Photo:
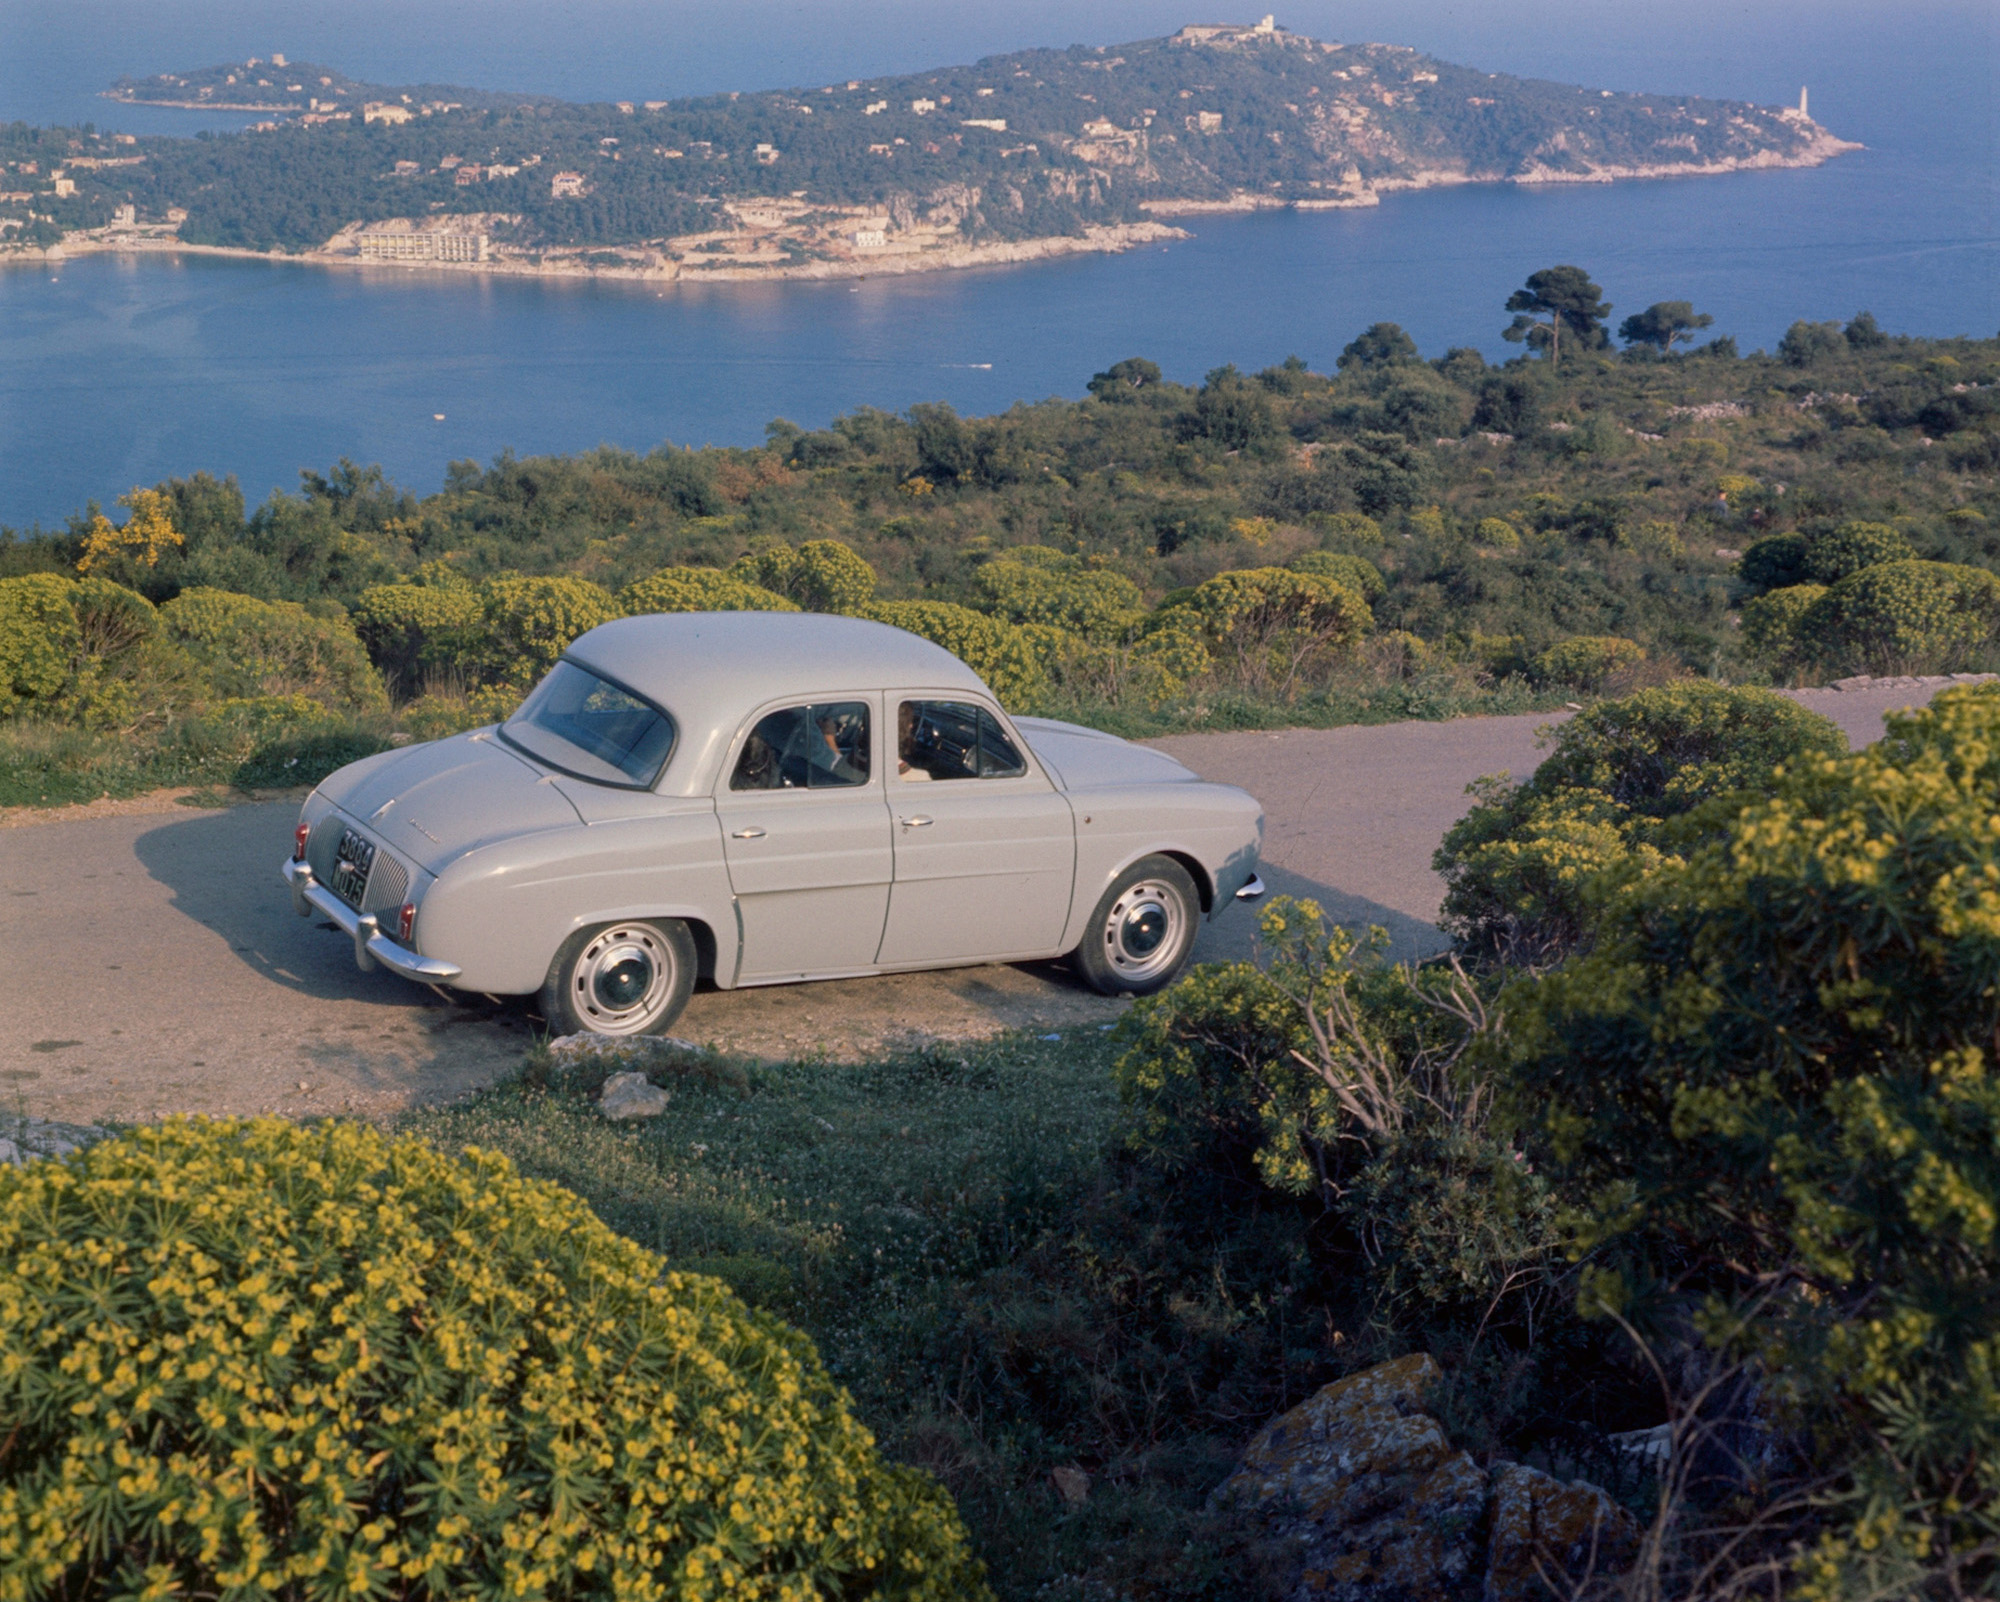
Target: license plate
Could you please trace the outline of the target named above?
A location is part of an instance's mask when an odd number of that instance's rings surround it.
[[[376,852],[376,846],[351,830],[342,834],[331,878],[331,888],[345,902],[359,910]]]

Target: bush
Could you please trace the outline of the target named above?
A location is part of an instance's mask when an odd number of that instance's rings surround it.
[[[478,592],[468,585],[447,586],[401,583],[367,588],[358,598],[352,614],[355,629],[379,670],[401,694],[411,693],[429,674],[443,672],[469,680],[478,677],[485,651],[483,603]]]
[[[1788,365],[1804,368],[1829,357],[1846,354],[1848,346],[1841,324],[1837,321],[1814,323],[1801,320],[1791,324],[1777,347],[1777,355]]]
[[[83,646],[71,602],[73,582],[57,574],[32,574],[0,580],[0,715],[13,714],[29,706],[53,700],[70,680]]]
[[[86,657],[108,662],[121,658],[160,633],[158,613],[152,603],[136,592],[103,578],[87,576],[76,580],[68,595],[78,628],[81,650]]]
[[[1526,783],[1509,789],[1499,778],[1480,781],[1473,809],[1446,834],[1433,863],[1448,885],[1440,921],[1477,955],[1540,963],[1584,945],[1609,895],[1655,871],[1718,825],[1702,809],[1719,808],[1766,785],[1773,767],[1842,754],[1846,739],[1831,721],[1772,691],[1695,681],[1651,689],[1588,709],[1559,727],[1551,753]]]
[[[1010,709],[1030,709],[1048,692],[1048,681],[1033,642],[1023,630],[954,603],[935,601],[874,602],[861,607],[859,615],[927,638],[963,660]]]
[[[1760,593],[1798,585],[1806,580],[1808,542],[1802,534],[1784,533],[1763,537],[1748,546],[1738,564],[1738,573],[1744,582]]]
[[[1992,1059],[2000,1021],[2000,919],[1992,888],[2000,879],[2000,692],[1949,689],[1927,711],[1893,716],[1885,740],[1857,754],[1804,759],[1686,861],[1658,872],[1605,921],[1591,954],[1508,994],[1510,1063],[1522,1107],[1534,1109],[1587,1210],[1582,1246],[1623,1257],[1622,1271],[1600,1270],[1590,1300],[1648,1328],[1690,1313],[1711,1343],[1758,1362],[1769,1416],[1812,1442],[1813,1458],[1843,1477],[1821,1507],[1825,1534],[1800,1564],[1801,1596],[1991,1594],[2000,1524],[2000,1415],[1990,1378],[2000,1338],[2000,1101]]]
[[[385,691],[358,637],[346,622],[315,616],[296,603],[266,601],[215,589],[198,587],[186,590],[160,608],[159,617],[165,636],[184,648],[207,673],[217,693],[227,696],[304,694],[323,703],[359,710],[386,707]]]
[[[953,1598],[985,1594],[954,1510],[925,1476],[883,1463],[804,1336],[746,1308],[716,1280],[679,1273],[607,1229],[572,1195],[474,1150],[457,1159],[347,1123],[307,1128],[274,1121],[167,1123],[69,1158],[0,1171],[0,1396],[11,1427],[0,1462],[0,1537],[18,1596],[125,1594]]]
[[[980,567],[976,580],[989,608],[1000,617],[1017,624],[1047,625],[1102,645],[1115,645],[1134,633],[1146,612],[1139,587],[1117,572],[1089,568],[1080,560],[1044,546],[1013,547]]]
[[[1347,587],[1372,605],[1386,594],[1386,585],[1380,570],[1371,562],[1359,556],[1320,551],[1307,553],[1287,564],[1292,571],[1330,579]]]
[[[826,613],[857,613],[873,596],[877,580],[873,568],[848,546],[838,541],[821,539],[804,542],[797,550],[779,544],[741,558],[728,570],[730,576],[786,597],[803,610]]]
[[[1795,584],[1775,589],[1747,601],[1742,609],[1743,641],[1748,653],[1778,668],[1802,666],[1812,655],[1801,630],[1805,618],[1827,592],[1825,585]]]
[[[1807,579],[1827,586],[1867,568],[1887,563],[1915,560],[1916,554],[1905,536],[1890,525],[1852,520],[1812,541],[1805,553],[1804,569]]]
[[[2000,626],[2000,579],[1987,569],[1908,559],[1867,567],[1835,583],[1801,618],[1797,631],[1804,649],[1826,666],[1886,675],[1938,673],[1973,668],[1991,660]]]
[[[589,630],[622,614],[616,602],[601,587],[584,580],[562,577],[528,577],[515,575],[492,578],[481,588],[480,597],[486,634],[485,663],[487,671],[504,683],[531,684],[548,672],[571,642]]]
[[[1617,636],[1578,636],[1561,642],[1539,654],[1532,664],[1534,678],[1543,683],[1573,686],[1586,692],[1596,692],[1615,674],[1638,665],[1646,659],[1646,651],[1637,642]]]
[[[1513,554],[1520,550],[1522,542],[1518,531],[1509,521],[1496,517],[1487,517],[1480,520],[1475,530],[1474,539],[1479,546],[1499,554]]]
[[[1488,1032],[1488,1017],[1476,989],[1456,971],[1385,966],[1378,958],[1380,930],[1368,946],[1326,921],[1317,904],[1278,897],[1259,920],[1270,958],[1267,971],[1245,964],[1201,966],[1169,991],[1137,1002],[1120,1026],[1116,1081],[1131,1114],[1130,1143],[1167,1175],[1201,1171],[1222,1179],[1251,1179],[1279,1195],[1301,1198],[1348,1240],[1346,1273],[1364,1278],[1373,1312],[1411,1324],[1446,1313],[1493,1308],[1525,1265],[1551,1257],[1555,1243],[1553,1201],[1546,1187],[1487,1125],[1489,1104],[1460,1064],[1468,1048]]]
[[[800,608],[786,597],[717,569],[702,567],[672,567],[632,583],[620,592],[616,600],[626,615],[685,612],[754,610],[796,613]]]
[[[1271,690],[1282,697],[1294,696],[1303,678],[1346,657],[1373,622],[1367,602],[1357,591],[1333,579],[1274,567],[1226,571],[1200,584],[1161,611],[1161,620],[1200,634],[1215,654],[1233,662],[1246,687]]]

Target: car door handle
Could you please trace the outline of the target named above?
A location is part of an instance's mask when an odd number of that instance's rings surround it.
[[[930,826],[934,820],[928,816],[919,815],[906,818],[898,819],[904,828],[918,828]]]
[[[760,827],[750,826],[733,832],[733,838],[742,839],[752,839],[763,838],[767,831]]]

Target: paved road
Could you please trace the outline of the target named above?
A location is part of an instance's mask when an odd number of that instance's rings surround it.
[[[175,808],[0,829],[0,1089],[16,1109],[54,1118],[139,1117],[177,1111],[386,1112],[415,1102],[451,1099],[512,1069],[539,1024],[524,1009],[452,1004],[383,973],[359,974],[346,941],[294,915],[276,877],[297,811],[293,803],[200,811]],[[1386,926],[1400,955],[1435,949],[1440,884],[1428,864],[1442,832],[1464,811],[1464,786],[1483,773],[1532,770],[1543,715],[1316,731],[1196,735],[1159,742],[1201,773],[1250,788],[1268,810],[1265,877],[1274,891],[1315,897],[1343,922]],[[676,1033],[774,1059],[815,1050],[848,1057],[897,1038],[958,1037],[1016,1025],[1088,1029],[1115,1017],[1120,1005],[1085,991],[1056,966],[996,967],[695,996]],[[1881,713],[1912,695],[1877,691],[1800,693],[1835,718],[1858,744],[1879,734]],[[1245,955],[1253,948],[1254,917],[1235,907],[1204,928],[1196,953],[1204,959]]]

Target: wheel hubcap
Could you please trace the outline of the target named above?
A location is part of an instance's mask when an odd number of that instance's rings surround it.
[[[674,957],[655,931],[643,926],[616,926],[600,933],[579,956],[572,975],[572,992],[578,1015],[594,1033],[629,1034],[644,1032],[658,1017],[674,988]]]
[[[1183,944],[1187,917],[1181,899],[1169,885],[1158,881],[1143,881],[1124,891],[1112,908],[1104,929],[1106,955],[1112,969],[1123,977],[1136,982],[1148,980],[1169,969],[1178,958]]]

